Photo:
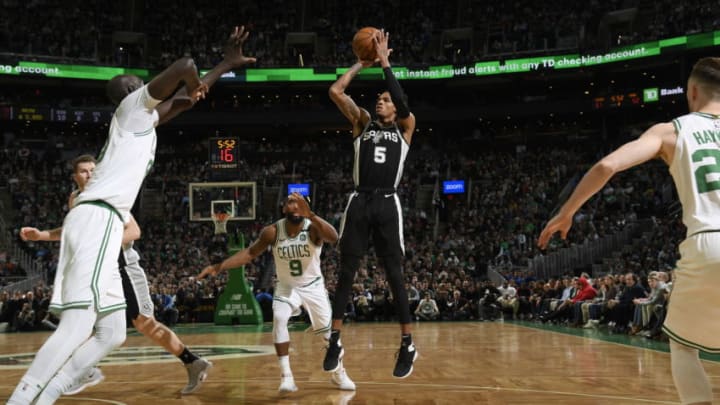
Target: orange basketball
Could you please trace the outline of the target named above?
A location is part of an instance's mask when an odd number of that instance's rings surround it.
[[[357,31],[352,42],[352,49],[354,54],[361,60],[375,60],[377,55],[375,45],[374,38],[379,29],[372,27],[364,27]]]

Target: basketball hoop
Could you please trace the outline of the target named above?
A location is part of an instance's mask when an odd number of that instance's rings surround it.
[[[223,212],[212,213],[212,219],[215,226],[215,235],[222,234],[227,234],[227,223],[230,218],[230,214]]]

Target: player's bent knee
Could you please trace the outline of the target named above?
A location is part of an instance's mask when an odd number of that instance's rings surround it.
[[[273,325],[273,338],[275,343],[289,342],[288,322],[292,314],[292,308],[288,305],[279,305],[274,308]]]
[[[273,339],[274,343],[282,343],[290,341],[288,328],[287,327],[287,322],[283,325],[274,324],[273,329]]]
[[[144,334],[145,333],[144,331],[150,327],[151,327],[154,320],[154,318],[149,318],[143,315],[138,314],[132,321],[134,327],[140,332]]]
[[[119,328],[119,330],[114,331],[114,332],[109,340],[108,345],[113,348],[116,348],[121,346],[125,341],[127,336],[126,331],[127,330],[123,327],[124,328]]]
[[[96,337],[101,344],[111,350],[120,346],[125,342],[127,334],[126,333],[125,321],[124,316],[112,314],[112,318],[109,319],[109,323],[105,323],[103,326],[96,329]]]
[[[167,328],[163,324],[159,322],[154,318],[146,317],[142,315],[138,315],[138,316],[133,322],[137,330],[145,336],[151,339],[156,341],[163,338],[167,332]]]

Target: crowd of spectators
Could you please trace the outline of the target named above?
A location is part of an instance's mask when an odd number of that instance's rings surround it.
[[[504,306],[513,309],[515,304],[486,298],[488,291],[503,287],[486,281],[488,265],[498,269],[527,269],[527,260],[542,253],[534,246],[537,234],[568,184],[572,185],[602,150],[585,146],[537,147],[507,151],[472,147],[465,150],[483,150],[468,156],[461,145],[443,145],[437,136],[430,140],[418,138],[408,159],[399,191],[404,210],[406,255],[404,269],[413,314],[418,319],[461,320],[488,319]],[[187,183],[209,181],[204,143],[189,138],[167,146],[160,143],[154,168],[146,181],[145,191],[162,195],[162,205],[153,215],[138,213],[144,236],[135,245],[140,252],[156,306],[157,317],[167,323],[211,321],[214,305],[227,280],[227,273],[198,284],[193,278],[208,261],[206,249],[214,230],[211,224],[188,221]],[[334,137],[323,136],[314,138],[277,140],[243,139],[241,149],[256,152],[244,155],[240,166],[243,180],[280,186],[290,182],[308,182],[317,186],[312,208],[337,227],[344,209],[345,196],[351,189],[351,142],[340,142]],[[60,145],[48,139],[48,144],[28,149],[15,139],[5,148],[0,171],[7,174],[6,189],[11,195],[14,217],[5,219],[17,230],[25,224],[45,229],[59,226],[67,210],[67,196],[72,188],[67,162],[76,155],[99,149],[99,132],[77,133],[72,142]],[[567,241],[554,241],[553,250],[594,240],[618,230],[641,215],[663,216],[667,200],[672,198],[669,175],[661,171],[634,170],[619,175],[579,213]],[[655,230],[615,256],[603,271],[615,274],[632,272],[641,277],[651,271],[670,271],[676,259],[677,235],[684,234],[678,218],[656,221]],[[393,300],[383,270],[371,251],[356,278],[346,316],[357,321],[394,319]],[[273,291],[272,258],[267,253],[246,268],[246,275],[253,288]],[[277,219],[277,206],[260,208],[256,221],[228,227],[232,237],[241,232],[248,243],[256,238],[262,226]],[[57,260],[57,243],[25,243],[25,248],[36,256],[51,284]],[[457,199],[432,193],[437,181],[446,178],[465,178],[471,192]],[[522,295],[558,281],[541,280],[528,271],[506,274]],[[334,246],[324,249],[323,269],[329,294],[334,294],[339,258]],[[524,303],[514,315],[527,317]],[[422,200],[423,192],[428,197],[435,203]]]
[[[256,56],[260,67],[291,66],[343,66],[355,61],[350,48],[353,32],[364,26],[382,27],[392,33],[394,63],[407,65],[431,63],[462,63],[500,55],[558,50],[591,50],[717,29],[720,21],[712,11],[713,4],[696,1],[678,3],[667,1],[652,2],[650,9],[635,1],[613,1],[582,3],[569,1],[535,2],[528,0],[502,3],[465,1],[448,4],[427,0],[409,2],[369,0],[358,3],[315,0],[301,2],[217,1],[210,6],[199,8],[189,1],[146,1],[139,7],[130,7],[128,2],[85,1],[82,7],[69,5],[57,0],[2,0],[3,12],[7,16],[0,25],[0,51],[20,55],[22,59],[50,57],[54,60],[122,66],[161,68],[182,55],[193,56],[200,67],[210,67],[219,60],[223,41],[234,24],[245,24],[253,33],[247,45],[248,53]],[[634,8],[635,12],[623,28],[601,35],[604,18],[610,13]],[[445,37],[444,30],[470,28],[469,34]],[[298,41],[287,35],[299,32],[315,34]]]
[[[24,271],[18,264],[16,260],[6,251],[0,250],[0,288],[12,282],[19,281],[25,277],[26,275]]]
[[[15,290],[14,292],[0,291],[0,328],[5,331],[17,331],[52,330],[56,328],[59,319],[48,311],[52,289],[46,287],[44,283],[40,283],[28,291]]]

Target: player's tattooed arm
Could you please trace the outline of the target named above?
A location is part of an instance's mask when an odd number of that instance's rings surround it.
[[[353,135],[356,136],[360,134],[367,123],[370,119],[370,115],[365,109],[358,107],[354,101],[345,91],[352,80],[365,65],[361,62],[357,62],[334,83],[329,90],[329,95],[331,99],[336,105],[344,116],[353,124]]]

